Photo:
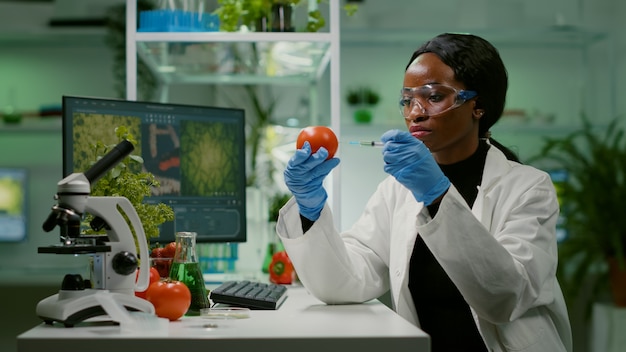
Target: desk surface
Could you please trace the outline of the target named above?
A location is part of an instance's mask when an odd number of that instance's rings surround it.
[[[222,348],[233,351],[242,351],[247,348],[274,352],[347,350],[368,351],[429,351],[430,342],[426,334],[396,314],[385,305],[377,301],[353,305],[326,305],[312,296],[303,287],[290,287],[287,299],[279,309],[274,311],[254,310],[250,312],[250,317],[243,319],[217,320],[204,317],[183,317],[180,321],[170,322],[167,336],[157,336],[123,333],[118,326],[108,323],[86,322],[69,329],[60,324],[48,325],[42,324],[17,336],[18,352],[41,350],[108,352],[121,349],[136,351],[153,351],[181,350],[186,352],[199,351],[205,352],[209,349]]]

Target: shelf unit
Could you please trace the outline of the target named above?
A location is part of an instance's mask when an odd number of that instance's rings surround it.
[[[126,0],[126,78],[127,100],[137,100],[137,56],[141,55],[154,72],[158,74],[165,84],[174,83],[217,84],[290,84],[299,83],[313,85],[328,68],[330,76],[329,88],[330,100],[330,126],[340,139],[340,78],[339,41],[340,2],[336,1],[329,2],[329,31],[321,33],[268,33],[252,32],[248,33],[236,32],[137,32],[137,0]],[[235,73],[217,73],[179,72],[166,56],[168,46],[177,43],[213,43],[220,44],[239,43],[311,43],[314,55],[310,57],[313,69],[304,74],[276,76],[266,74],[258,75],[239,75]],[[329,195],[329,203],[334,213],[336,226],[340,229],[340,168],[338,166],[328,178],[325,185]],[[312,116],[310,123],[315,124],[317,115],[314,89],[310,89]],[[162,91],[162,101],[165,96]]]
[[[233,85],[247,84],[284,85],[309,88],[310,124],[319,124],[317,104],[317,85],[328,66],[330,58],[330,33],[311,34],[305,33],[278,33],[278,35],[287,34],[287,40],[269,41],[267,32],[261,35],[238,33],[214,33],[190,33],[189,37],[194,38],[191,42],[179,37],[181,33],[165,33],[166,42],[160,41],[164,38],[160,34],[155,38],[154,33],[138,33],[140,37],[148,38],[137,42],[138,54],[152,71],[156,73],[161,83],[160,101],[166,102],[169,94],[169,86],[173,84],[207,84],[220,85],[229,84]],[[236,56],[254,57],[254,60],[237,60]]]
[[[51,28],[46,27],[42,28],[34,28],[26,30],[18,30],[12,29],[0,31],[0,44],[4,48],[41,47],[72,47],[81,46],[79,47],[103,46],[106,32],[104,28],[98,28],[84,27],[67,29],[65,28]]]

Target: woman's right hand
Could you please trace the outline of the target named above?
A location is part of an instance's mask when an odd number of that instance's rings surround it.
[[[327,198],[327,194],[323,186],[323,180],[340,161],[337,157],[326,160],[328,156],[328,151],[322,146],[316,153],[312,153],[310,144],[307,140],[304,144],[301,149],[296,150],[294,155],[289,161],[284,172],[284,177],[286,185],[295,198],[300,210],[300,214],[310,220],[315,221],[319,218]]]

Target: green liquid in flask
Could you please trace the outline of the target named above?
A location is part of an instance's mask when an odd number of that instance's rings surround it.
[[[181,263],[173,262],[171,267],[170,274],[171,279],[183,282],[189,289],[191,293],[191,304],[186,314],[187,315],[199,315],[202,308],[209,308],[210,304],[209,305],[208,295],[200,267],[198,262],[193,262]]]

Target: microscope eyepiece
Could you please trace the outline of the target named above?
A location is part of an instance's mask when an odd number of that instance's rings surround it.
[[[110,169],[131,153],[134,149],[134,145],[128,140],[124,140],[118,144],[98,161],[90,168],[84,172],[84,176],[86,177],[90,184],[92,184],[106,173]]]

